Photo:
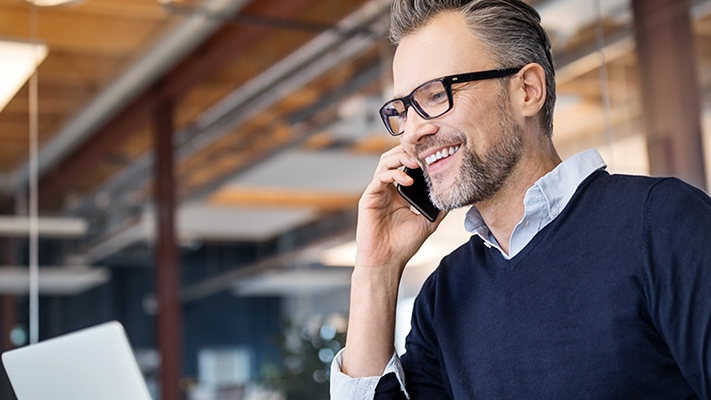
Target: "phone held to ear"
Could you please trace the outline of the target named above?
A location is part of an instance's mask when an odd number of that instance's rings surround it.
[[[405,167],[403,171],[414,179],[414,183],[409,186],[397,185],[397,189],[400,195],[406,200],[421,214],[430,221],[433,222],[437,219],[440,211],[432,203],[429,196],[429,190],[421,168],[413,169]]]

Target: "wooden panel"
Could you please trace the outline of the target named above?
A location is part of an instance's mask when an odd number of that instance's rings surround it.
[[[141,0],[88,0],[79,5],[71,8],[71,12],[75,14],[96,17],[117,18],[159,22],[164,20],[169,13],[161,6],[159,1]],[[59,9],[56,11],[63,11]]]
[[[355,208],[359,199],[360,195],[346,195],[334,193],[288,190],[229,186],[231,187],[221,189],[209,197],[208,203],[214,205],[240,207],[281,207],[292,208],[313,207],[325,211],[334,211]]]
[[[107,17],[124,18],[148,20],[161,20],[165,18],[166,12],[158,1],[146,0],[88,0],[71,6],[40,9],[38,10],[43,13],[65,14],[69,13],[74,14]],[[4,10],[29,10],[29,5],[22,0],[0,0],[0,7]]]
[[[115,56],[109,55],[101,55],[69,52],[56,49],[51,49],[51,55],[42,64],[39,69],[39,77],[41,86],[47,84],[69,86],[90,86],[95,88],[104,86],[111,81],[127,68],[129,59],[124,55]]]
[[[50,56],[40,68],[40,130],[45,141],[92,99],[103,87],[114,79],[167,29],[185,16],[167,13],[157,1],[133,0],[92,0],[73,7],[38,10],[38,36],[50,45]],[[293,28],[301,22],[329,25],[355,10],[365,0],[345,0],[323,2],[306,0],[299,2],[251,2],[244,13],[253,16],[283,19],[284,25],[263,22],[235,24],[224,32],[252,32],[243,36],[243,41],[233,42],[219,56],[230,61],[222,69],[208,68],[204,79],[179,99],[176,124],[179,128],[192,123],[196,117],[237,87],[272,65],[320,32]],[[318,101],[323,95],[336,88],[353,73],[349,66],[343,66],[349,71],[325,75],[318,84],[307,87],[275,104],[274,110],[257,116],[200,155],[180,168],[190,190],[194,190],[249,164],[294,139],[283,121],[287,116]],[[121,140],[108,139],[101,142],[113,143],[108,153],[75,158],[91,160],[91,167],[68,166],[59,168],[50,175],[56,178],[66,175],[72,177],[43,185],[43,198],[62,198],[61,193],[51,193],[62,185],[64,193],[80,193],[112,176],[131,160],[148,152],[152,143],[144,127],[133,130],[121,130]],[[6,0],[0,0],[0,36],[29,36],[29,7],[21,3],[8,4]],[[4,131],[12,137],[14,154],[26,154],[27,119],[26,90],[7,108],[20,119]],[[179,68],[172,73],[172,85],[169,90],[184,90],[194,78]],[[20,166],[24,157],[15,157],[0,150],[3,171],[9,171]],[[209,46],[200,51],[193,64],[205,60]]]
[[[101,90],[139,57],[141,53],[184,17],[169,15],[157,1],[135,0],[91,0],[67,7],[37,9],[37,38],[49,45],[49,57],[39,66],[38,93],[40,147],[49,140]],[[26,162],[28,155],[29,117],[28,85],[25,85],[0,115],[0,140],[8,145],[0,146],[0,173],[9,175]],[[30,36],[30,6],[19,0],[0,0],[0,37],[28,40]],[[105,169],[97,165],[83,171],[89,178],[73,177],[67,180],[71,191],[94,185],[107,177]]]
[[[101,0],[94,0],[66,9],[59,8],[39,9],[37,15],[37,38],[49,45],[50,51],[58,50],[110,55],[120,55],[133,54],[139,49],[144,49],[158,38],[164,24],[179,20],[175,17],[170,18],[166,15],[160,19],[130,19],[104,13],[96,14],[87,12],[79,13],[81,9]],[[0,16],[0,36],[12,37],[20,39],[31,39],[29,6],[24,7],[4,7]],[[151,2],[155,3],[158,8],[158,2]],[[117,4],[116,9],[121,8]]]

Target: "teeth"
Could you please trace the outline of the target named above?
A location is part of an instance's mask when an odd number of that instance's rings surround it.
[[[455,152],[459,150],[459,146],[453,146],[446,149],[444,149],[437,152],[437,153],[425,158],[427,165],[429,165],[435,162],[436,161],[454,154]]]

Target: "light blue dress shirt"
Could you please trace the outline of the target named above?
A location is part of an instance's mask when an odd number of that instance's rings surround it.
[[[590,149],[573,156],[560,164],[553,170],[538,180],[532,187],[528,189],[524,197],[524,215],[521,221],[515,226],[510,239],[508,255],[504,252],[486,225],[477,209],[473,207],[468,211],[465,221],[466,230],[481,237],[487,247],[493,247],[499,250],[506,259],[512,258],[522,250],[536,234],[556,218],[565,207],[575,192],[580,183],[596,170],[607,167],[597,150]]]
[[[524,195],[524,216],[514,229],[510,239],[508,255],[501,247],[486,225],[476,207],[472,207],[468,212],[465,219],[465,228],[471,233],[479,236],[487,247],[495,248],[507,259],[515,257],[532,239],[536,234],[556,218],[566,206],[581,183],[596,170],[607,167],[597,150],[590,149],[575,155],[561,163],[553,170],[541,178]],[[331,400],[372,400],[380,376],[356,378],[352,378],[341,372],[342,358],[344,349],[342,349],[333,360],[331,368]],[[383,372],[383,375],[394,371],[404,391],[404,374],[398,357],[395,353]]]

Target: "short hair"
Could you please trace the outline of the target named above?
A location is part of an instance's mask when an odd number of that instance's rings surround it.
[[[464,15],[473,34],[477,36],[488,50],[499,68],[510,68],[522,66],[532,62],[541,65],[545,72],[546,80],[546,98],[544,103],[542,125],[549,138],[552,134],[553,126],[553,114],[556,96],[555,73],[550,41],[540,22],[540,16],[534,8],[519,0],[393,0],[391,10],[390,40],[397,46],[403,38],[422,28],[441,12],[459,12]]]

